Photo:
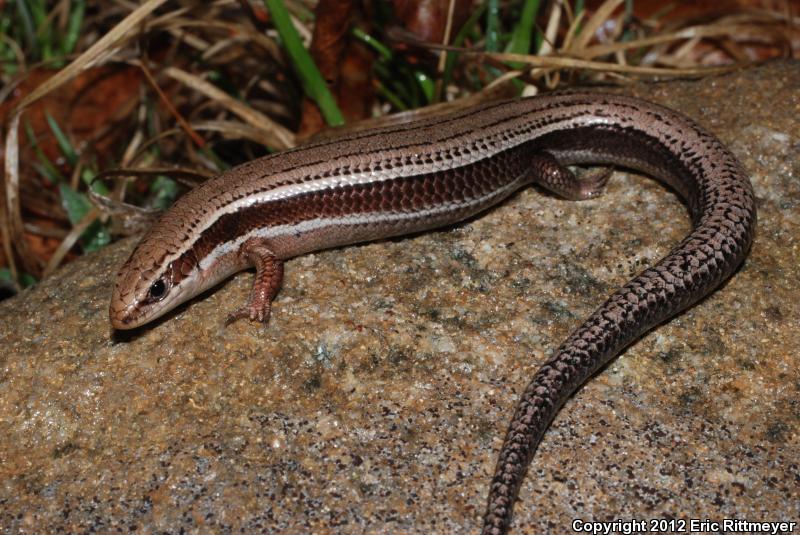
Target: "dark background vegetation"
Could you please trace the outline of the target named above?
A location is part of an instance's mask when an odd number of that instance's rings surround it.
[[[3,161],[3,186],[0,195],[0,286],[6,298],[54,271],[61,264],[142,229],[189,186],[239,163],[296,145],[313,136],[334,135],[327,127],[357,128],[397,120],[388,114],[406,112],[400,120],[501,96],[528,94],[579,84],[624,84],[632,80],[708,75],[776,57],[797,57],[800,50],[800,8],[794,0],[685,1],[639,0],[578,1],[528,0],[308,0],[222,1],[0,0],[0,157]]]

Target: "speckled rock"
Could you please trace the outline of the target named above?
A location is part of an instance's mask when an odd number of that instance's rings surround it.
[[[243,532],[281,530],[288,532],[453,532],[476,528],[496,455],[517,396],[540,363],[615,287],[669,250],[689,229],[688,213],[675,196],[648,178],[615,173],[604,198],[573,204],[529,188],[482,217],[444,231],[313,254],[287,262],[285,283],[267,327],[241,322],[225,329],[224,316],[246,298],[252,274],[240,274],[222,287],[137,333],[112,333],[106,316],[112,277],[135,243],[131,239],[75,262],[45,282],[0,306],[0,524],[7,533],[56,531]],[[624,90],[684,111],[723,139],[751,172],[760,210],[755,248],[739,273],[717,293],[641,340],[590,381],[562,410],[542,443],[522,490],[515,523],[527,531],[567,532],[573,520],[689,518],[799,521],[800,513],[800,307],[800,62],[779,62],[707,80],[632,86]]]

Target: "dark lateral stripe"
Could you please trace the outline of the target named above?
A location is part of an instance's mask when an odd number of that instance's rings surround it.
[[[225,203],[217,206],[221,207],[249,196],[262,194],[277,188],[289,186],[332,176],[339,176],[349,173],[362,173],[373,170],[376,166],[381,165],[385,169],[391,169],[394,164],[386,160],[382,162],[372,161],[372,167],[352,166],[347,168],[345,173],[343,168],[330,169],[323,175],[302,175],[252,189],[243,189]],[[515,118],[514,123],[524,124],[526,130],[533,131],[545,125],[555,122],[566,122],[585,115],[577,112],[575,114],[561,116],[556,119],[550,119],[544,118],[538,122],[527,121],[521,117]],[[392,151],[399,151],[415,146],[426,146],[441,145],[464,136],[462,131],[426,144],[417,142],[405,144],[401,143],[392,145]],[[358,157],[362,159],[370,158],[385,152],[384,148],[375,150],[352,152],[336,156],[337,160],[345,160]],[[316,166],[330,161],[328,157],[306,162],[299,165],[282,169],[276,172],[281,174],[294,172],[300,169]],[[485,125],[483,129],[493,128],[510,120],[506,118]],[[414,163],[414,158],[406,156],[399,166],[410,165]],[[253,178],[252,183],[256,183],[271,175],[264,173]],[[469,152],[476,149],[470,146],[468,149],[456,148],[457,152]],[[230,196],[230,191],[220,191],[217,196]],[[429,158],[431,153],[418,154],[419,159]],[[321,147],[319,145],[296,150],[302,151],[315,149]],[[523,135],[512,136],[523,140]],[[208,201],[212,202],[218,197],[214,196]]]
[[[528,170],[527,147],[517,146],[493,157],[465,166],[437,172],[300,194],[292,197],[255,205],[236,213],[224,214],[200,234],[199,238],[171,265],[175,285],[191,271],[186,268],[195,266],[221,244],[247,234],[258,228],[294,225],[317,218],[333,219],[378,212],[382,213],[410,214],[449,204],[457,205],[486,195],[510,183]]]

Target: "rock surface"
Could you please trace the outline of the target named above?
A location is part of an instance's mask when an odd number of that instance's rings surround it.
[[[675,196],[649,179],[616,172],[603,198],[579,203],[566,202],[529,188],[477,220],[444,231],[313,254],[287,262],[285,283],[267,327],[241,322],[225,329],[224,316],[246,299],[252,275],[242,273],[217,290],[133,335],[112,334],[106,314],[113,276],[135,243],[130,239],[73,263],[40,285],[0,305],[0,524],[7,533],[57,531],[223,532],[283,529],[290,533],[340,531],[454,532],[475,528],[482,513],[490,474],[517,395],[542,361],[615,287],[669,250],[690,229],[686,210]],[[528,531],[568,532],[573,519],[593,520],[680,518],[800,521],[800,335],[798,331],[800,292],[800,62],[780,62],[715,78],[628,87],[625,91],[684,111],[726,142],[751,173],[760,209],[755,247],[741,271],[717,293],[641,340],[590,381],[562,410],[541,445],[522,490],[514,523]]]

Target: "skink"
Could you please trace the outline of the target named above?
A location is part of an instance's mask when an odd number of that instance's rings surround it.
[[[636,98],[590,93],[568,93],[488,104],[435,118],[351,135],[251,161],[202,184],[179,199],[144,236],[117,276],[110,307],[112,327],[125,330],[145,324],[244,268],[255,266],[256,276],[247,305],[233,312],[229,318],[268,321],[271,302],[281,285],[284,259],[321,249],[421,231],[457,222],[493,206],[526,185],[537,184],[561,196],[575,200],[594,196],[602,189],[606,174],[579,179],[565,166],[576,164],[616,165],[643,172],[667,184],[687,202],[694,229],[662,259],[616,291],[552,354],[523,392],[506,435],[490,486],[483,534],[500,534],[508,529],[520,485],[543,434],[562,405],[587,378],[645,332],[701,299],[732,274],[750,249],[756,223],[756,209],[750,180],[731,152],[691,120],[669,109]]]

